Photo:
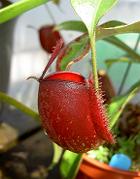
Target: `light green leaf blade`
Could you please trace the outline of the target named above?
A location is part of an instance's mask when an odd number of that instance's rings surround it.
[[[79,15],[86,26],[88,30],[89,34],[93,34],[93,33],[96,28],[97,23],[98,23],[101,18],[108,10],[112,8],[112,6],[118,1],[116,0],[71,0],[71,3],[73,7],[77,13]]]
[[[99,26],[96,31],[96,39],[101,40],[99,39],[104,39],[104,38],[112,36],[121,34],[134,33],[140,33],[140,21],[130,24],[122,25],[123,26],[110,27],[104,28],[106,27]]]
[[[50,0],[20,0],[20,1],[13,3],[13,4],[1,9],[0,10],[0,24],[5,22],[25,12],[40,5],[44,3],[46,3]]]
[[[60,166],[60,170],[61,174],[64,179],[74,179],[79,169],[80,163],[81,165],[82,158],[82,154],[78,154],[68,151],[66,151],[63,157],[63,159]]]
[[[55,143],[53,143],[54,154],[53,157],[51,164],[52,165],[53,165],[57,164],[59,160],[63,149]]]
[[[61,23],[57,25],[56,24],[55,30],[59,30],[57,31],[62,30],[69,30],[83,32],[87,32],[87,29],[85,25],[82,21],[77,21],[74,20],[70,21],[66,21]]]
[[[100,27],[106,28],[117,27],[123,26],[127,24],[121,21],[113,20],[110,21],[106,22],[100,25]]]
[[[137,82],[137,83],[133,85],[131,89],[125,94],[121,96],[114,98],[108,108],[108,113],[110,117],[110,126],[111,130],[113,128],[115,124],[118,120],[125,107],[130,100],[137,94],[140,89],[140,81]]]
[[[8,95],[2,92],[0,92],[0,101],[8,104],[12,106],[13,106],[21,111],[27,115],[33,118],[34,119],[39,121],[39,114],[30,108],[26,106],[12,97],[11,97]]]

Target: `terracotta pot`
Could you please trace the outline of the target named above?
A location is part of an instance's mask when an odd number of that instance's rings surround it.
[[[109,166],[108,165],[95,160],[88,157],[86,156],[88,155],[84,155],[83,158],[83,160],[81,164],[79,172],[76,179],[140,179],[140,172],[130,172],[113,168]]]

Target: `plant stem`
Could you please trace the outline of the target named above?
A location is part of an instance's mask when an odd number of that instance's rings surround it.
[[[118,91],[118,95],[120,95],[123,89],[128,75],[132,66],[132,63],[130,61],[128,64],[124,75],[119,89]]]
[[[3,23],[23,13],[29,10],[38,6],[47,2],[49,1],[47,0],[21,0],[17,2],[4,8],[0,9],[0,23]]]
[[[56,23],[55,19],[50,9],[46,3],[45,6],[45,7],[51,19],[53,24],[57,24]]]
[[[62,152],[59,159],[58,163],[59,167],[63,159],[64,154],[66,150],[64,149],[62,149]]]
[[[129,62],[124,75],[119,89],[118,94],[119,95],[120,95],[123,89],[127,78],[129,73],[132,66],[132,62]],[[140,40],[140,35],[139,35],[136,42],[134,49],[134,51],[137,51]]]
[[[34,119],[39,121],[39,117],[38,113],[34,111],[30,108],[26,106],[20,102],[11,97],[6,94],[2,92],[0,92],[0,101],[7,103],[15,107],[24,113],[33,118],[34,118]]]
[[[93,68],[92,66],[93,74],[94,82],[95,86],[95,90],[98,91],[99,89],[99,85],[98,76],[97,69],[96,54],[96,38],[95,31],[93,35],[91,35],[89,34],[91,44],[91,48],[92,60],[92,64]]]

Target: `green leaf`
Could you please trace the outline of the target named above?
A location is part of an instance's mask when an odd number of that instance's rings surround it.
[[[133,85],[131,89],[125,94],[121,96],[114,98],[108,108],[108,113],[110,117],[110,128],[113,128],[115,124],[118,120],[125,107],[130,100],[137,94],[140,89],[140,81],[137,82],[137,83]]]
[[[89,52],[90,48],[90,42],[88,36],[85,34],[76,39],[70,43],[63,49],[64,53],[58,57],[57,64],[57,70],[65,70],[65,69],[71,61],[71,64],[76,62],[80,60]],[[112,44],[123,50],[131,57],[131,62],[127,57],[123,57],[118,59],[109,59],[105,61],[107,67],[111,67],[113,63],[120,62],[124,62],[128,63],[130,62],[135,63],[139,63],[140,61],[140,55],[137,53],[125,43],[116,37],[112,36],[104,39],[103,40]]]
[[[125,51],[131,58],[135,59],[135,61],[139,61],[140,63],[140,55],[137,53],[125,43],[121,40],[118,38],[114,36],[110,36],[112,37],[104,38],[103,40],[112,44]]]
[[[53,143],[54,154],[53,157],[51,164],[53,165],[57,164],[59,160],[63,149],[55,143]]]
[[[109,59],[105,60],[105,63],[108,69],[111,68],[112,65],[116,63],[131,63],[129,62],[134,63],[135,63],[137,62],[129,59],[130,58],[124,57],[120,57],[122,58],[114,59]]]
[[[132,63],[136,63],[140,61],[140,55],[137,53],[125,43],[118,38],[113,36],[109,37],[102,39],[112,44],[125,51],[131,58]],[[79,21],[67,21],[63,23],[62,23],[55,27],[58,28],[60,30],[76,30],[81,31],[81,32],[85,30],[85,32],[87,31],[85,26],[83,22]],[[59,66],[60,66],[62,66],[58,69],[64,70],[70,61],[71,61],[76,58],[77,58],[76,51],[71,50],[69,51],[68,49],[69,54],[67,54],[65,53],[62,57],[61,55],[61,59],[59,62]],[[107,28],[118,27],[124,28],[124,24],[126,26],[123,22],[117,21],[110,21],[103,24],[97,28],[97,32],[101,27]],[[84,46],[84,44],[82,46],[82,43],[85,43],[82,39],[86,38],[85,36],[87,36],[87,39],[88,39],[88,35],[85,34],[80,37],[79,38],[79,43],[81,43],[81,46],[80,44],[78,45],[82,47],[81,51],[78,51],[78,55],[81,56],[82,56],[83,51],[82,50]],[[107,65],[112,65],[112,63],[121,62],[128,62],[128,60],[123,58],[119,59],[114,59],[116,60],[111,59],[111,62],[107,61]],[[134,25],[137,29],[138,31],[139,27],[137,27],[133,24],[127,26],[129,27]],[[87,44],[90,43],[89,39],[86,44],[85,47],[89,45]],[[70,47],[71,46],[73,45],[71,44],[76,42],[74,41],[70,43]],[[97,36],[96,40],[101,39],[99,38],[101,37]],[[68,47],[70,50],[69,45],[65,48],[67,49]],[[89,48],[86,52],[88,53],[89,52]],[[61,65],[61,61],[63,64]],[[110,35],[109,33],[108,35]],[[75,49],[74,47],[73,49]]]
[[[56,24],[55,30],[70,30],[75,31],[86,32],[87,30],[87,29],[83,22],[81,21],[77,21],[74,20],[70,21],[66,21],[61,23],[57,25]]]
[[[108,10],[112,8],[112,6],[118,1],[116,0],[71,0],[71,3],[73,7],[77,13],[79,15],[86,26],[88,30],[89,34],[93,34],[93,33],[96,28],[96,26],[101,18]]]
[[[79,169],[80,163],[81,165],[82,158],[82,154],[78,154],[68,151],[67,150],[64,154],[63,159],[60,166],[60,170],[61,174],[64,179],[74,179]]]
[[[134,33],[140,33],[140,21],[139,21],[135,23],[130,24],[126,24],[122,22],[116,21],[110,21],[108,22],[107,22],[101,25],[96,28],[96,40],[100,40],[108,37],[121,34]],[[84,23],[83,23],[80,21],[72,21],[72,24],[71,26],[70,23],[71,21],[68,21],[63,23],[61,24],[63,25],[59,24],[58,26],[59,30],[75,30],[80,32],[87,32],[87,29],[85,27]],[[78,23],[78,25],[75,24]],[[75,25],[76,27],[73,26]],[[85,28],[85,31],[84,30]]]
[[[23,104],[15,99],[2,92],[0,92],[0,101],[1,101],[10,105],[14,106],[15,107],[27,115],[37,120],[39,120],[39,114],[31,109],[31,108],[28,107]]]
[[[57,62],[57,70],[65,70],[68,66],[68,64],[71,64],[76,62],[77,61],[81,60],[88,52],[90,48],[90,45],[88,36],[84,35],[86,36],[83,36],[79,38],[79,37],[70,43],[65,47],[63,49],[58,57]]]
[[[4,8],[0,9],[0,23],[3,23],[23,13],[31,9],[36,7],[49,1],[50,0],[21,0],[17,2]]]
[[[53,154],[53,158],[48,168],[49,171],[54,169],[54,167],[58,166],[59,168],[59,162],[61,162],[60,159],[61,161],[61,156],[63,152],[63,149],[55,143],[53,143],[53,152],[54,150]]]
[[[84,23],[81,21],[71,20],[73,21],[66,21],[61,23],[57,25],[56,25],[55,29],[58,30],[69,30],[83,32],[87,32],[87,29]],[[99,26],[103,28],[108,28],[113,27],[125,25],[125,23],[118,21],[109,21],[105,23]]]
[[[126,25],[126,23],[120,21],[112,20],[113,21],[109,21],[104,23],[100,25],[100,27],[105,28],[116,27]]]
[[[107,37],[116,35],[120,34],[133,33],[140,33],[140,21],[138,21],[138,22],[130,24],[126,25],[128,24],[125,25],[113,27],[108,28],[104,28],[101,26],[98,27],[96,33],[96,37],[98,40],[103,39]]]

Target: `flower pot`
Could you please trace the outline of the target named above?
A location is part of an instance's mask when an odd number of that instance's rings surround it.
[[[83,160],[80,166],[79,172],[76,179],[140,179],[140,172],[133,172],[121,170],[113,168],[106,164],[100,162],[91,158],[89,158],[85,153],[83,156]]]

